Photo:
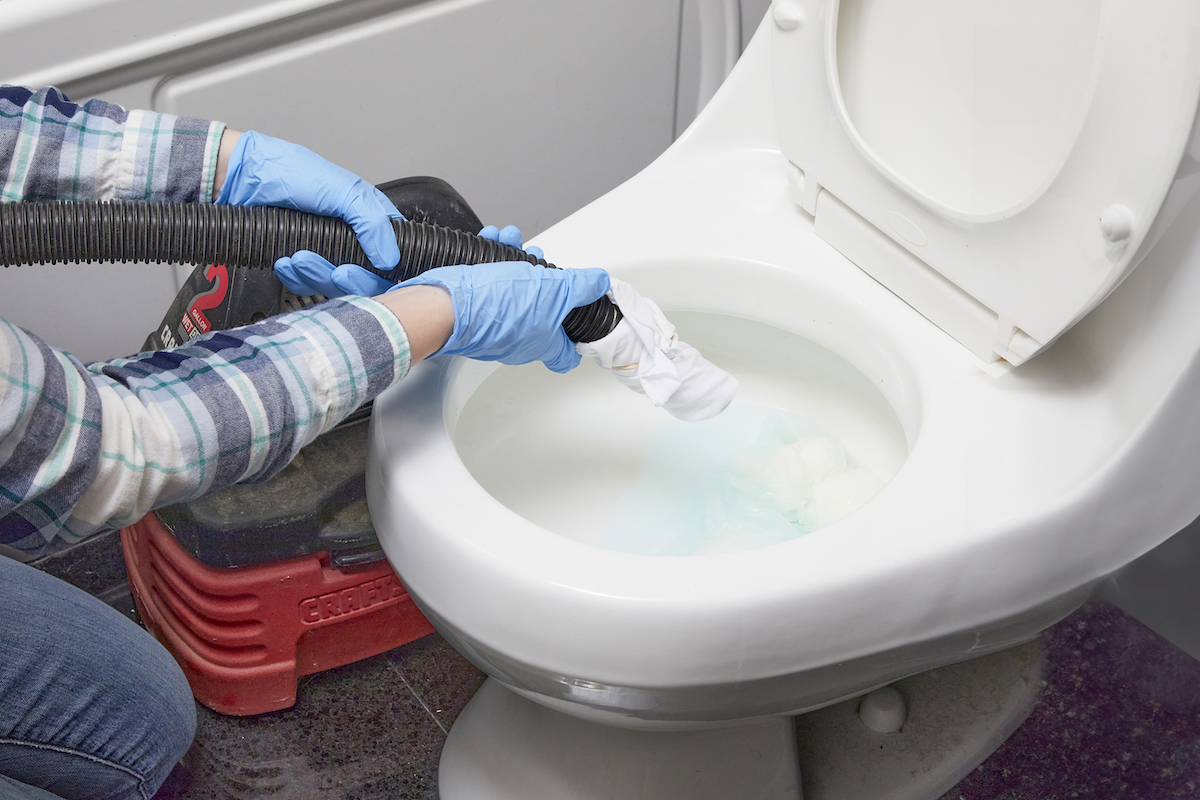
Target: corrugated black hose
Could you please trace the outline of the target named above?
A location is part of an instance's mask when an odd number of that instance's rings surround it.
[[[401,255],[400,263],[391,271],[372,267],[350,226],[340,219],[275,207],[246,207],[210,204],[115,202],[38,202],[0,203],[0,261],[4,266],[69,262],[146,262],[261,267],[270,268],[278,258],[304,249],[316,252],[335,264],[355,263],[386,279],[401,282],[437,266],[522,260],[549,268],[556,267],[521,250],[476,235],[428,223],[393,220]],[[569,312],[562,326],[573,342],[592,342],[610,333],[621,319],[620,310],[607,297]]]

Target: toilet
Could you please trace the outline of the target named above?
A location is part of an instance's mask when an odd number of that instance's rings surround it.
[[[490,678],[450,730],[439,779],[442,798],[799,798],[803,781],[795,757],[795,717],[867,694],[898,680],[1018,648],[1081,605],[1099,582],[1200,516],[1200,323],[1200,128],[1200,6],[1188,0],[1080,0],[995,4],[941,0],[777,0],[723,87],[684,135],[644,172],[535,238],[557,265],[603,267],[658,303],[688,341],[742,383],[732,407],[779,408],[811,419],[879,477],[883,488],[853,512],[809,534],[771,545],[685,555],[630,552],[610,545],[647,448],[668,417],[588,363],[567,375],[453,358],[429,361],[375,402],[368,467],[368,501],[385,552],[427,618]]]

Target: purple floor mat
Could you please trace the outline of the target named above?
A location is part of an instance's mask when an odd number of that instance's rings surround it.
[[[1200,797],[1200,663],[1109,603],[1096,600],[1045,633],[1047,651],[1045,688],[1031,716],[998,751],[941,800],[1037,800],[1096,799],[1163,800]]]

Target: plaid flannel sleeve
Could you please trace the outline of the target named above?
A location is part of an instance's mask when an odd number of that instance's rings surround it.
[[[99,529],[130,524],[152,508],[186,500],[231,483],[266,480],[290,462],[299,449],[406,373],[411,359],[407,335],[392,312],[372,300],[350,296],[239,329],[208,334],[175,349],[87,365],[0,318],[0,543],[33,557],[56,536],[75,541]],[[209,203],[223,124],[121,108],[98,100],[73,105],[54,88],[39,90],[0,86],[0,201],[117,199]]]
[[[58,534],[73,542],[103,527],[120,527],[134,522],[152,508],[183,501],[234,483],[266,480],[288,464],[300,448],[407,373],[411,357],[406,333],[392,311],[368,298],[345,297],[238,329],[207,334],[175,349],[85,365],[0,319],[0,543],[33,556]]]
[[[145,111],[128,111],[114,104],[92,99],[81,105],[70,102],[55,88],[37,90],[7,85],[0,88],[0,202],[31,200],[133,200],[183,202],[211,202],[218,150],[225,124]]]

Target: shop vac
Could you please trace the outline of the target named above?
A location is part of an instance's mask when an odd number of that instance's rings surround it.
[[[293,706],[298,678],[375,655],[433,632],[383,556],[364,497],[369,403],[302,449],[288,466],[267,482],[229,487],[193,501],[160,509],[120,532],[130,583],[141,620],[179,661],[198,701],[218,712],[245,716]],[[0,259],[6,265],[64,262],[152,262],[196,265],[164,317],[142,346],[145,352],[174,347],[205,333],[241,326],[319,302],[322,298],[299,297],[284,288],[271,270],[276,258],[311,249],[335,264],[354,263],[397,283],[437,266],[523,260],[550,268],[555,266],[522,250],[477,236],[483,224],[459,193],[439,178],[411,177],[378,186],[406,218],[393,221],[402,258],[391,271],[371,266],[351,227],[339,219],[274,207],[124,202],[37,202],[0,204]],[[590,342],[606,336],[622,318],[619,309],[606,297],[569,313],[562,326],[574,342]]]

